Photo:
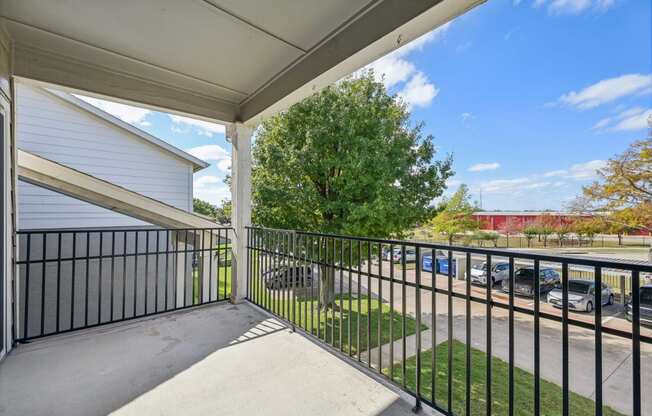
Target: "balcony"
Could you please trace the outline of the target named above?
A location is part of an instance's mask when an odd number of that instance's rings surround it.
[[[18,261],[20,286],[18,334],[22,342],[0,367],[0,414],[227,414],[330,414],[401,415],[416,410],[445,414],[649,414],[652,402],[643,392],[652,387],[652,329],[641,325],[642,309],[632,296],[630,322],[623,316],[623,304],[607,305],[597,301],[592,313],[571,310],[567,283],[577,277],[599,284],[613,274],[626,275],[633,297],[652,269],[649,265],[491,250],[256,228],[247,229],[246,301],[234,305],[226,303],[231,291],[231,229],[214,229],[18,232],[23,257]],[[479,261],[507,261],[511,277],[521,268],[558,270],[566,300],[559,309],[546,302],[545,296],[530,297],[470,284],[464,273]],[[320,295],[323,273],[331,273],[333,307],[323,308]],[[424,260],[428,256],[447,260],[450,266],[444,271]],[[614,302],[622,302],[622,293],[615,293]],[[516,287],[512,277],[506,284]]]
[[[38,340],[17,348],[0,368],[0,415],[38,415],[49,414],[82,415],[122,415],[282,414],[408,415],[412,406],[394,391],[298,333],[294,333],[283,323],[247,303],[236,305],[222,303],[128,321]]]

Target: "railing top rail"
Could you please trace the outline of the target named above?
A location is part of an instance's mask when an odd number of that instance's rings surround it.
[[[579,256],[542,254],[506,249],[497,249],[459,246],[406,240],[387,239],[344,235],[295,230],[269,228],[252,226],[246,228],[269,231],[280,232],[293,232],[299,235],[317,236],[333,238],[401,246],[418,246],[421,248],[476,254],[515,258],[531,260],[538,260],[542,262],[561,263],[616,269],[636,271],[648,273],[652,273],[652,264],[640,262],[615,259],[604,259],[590,258]]]
[[[145,227],[139,228],[105,228],[83,229],[54,229],[32,230],[17,230],[16,234],[24,235],[31,234],[60,234],[83,233],[88,233],[135,232],[148,232],[146,231],[154,232],[156,231],[160,232],[165,231],[206,231],[229,230],[233,230],[233,227],[229,226],[221,226],[219,227],[203,227],[195,228],[191,227],[177,228],[149,228]]]

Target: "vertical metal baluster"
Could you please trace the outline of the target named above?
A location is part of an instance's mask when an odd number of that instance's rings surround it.
[[[195,305],[199,295],[199,287],[198,274],[196,277],[196,271],[197,271],[195,266],[198,255],[197,249],[198,245],[197,244],[197,231],[192,229],[193,239],[193,246],[191,254],[191,270],[192,298],[191,305]]]
[[[310,295],[310,308],[311,312],[310,317],[310,334],[314,336],[314,285],[316,280],[319,280],[320,276],[319,271],[319,265],[317,268],[317,273],[311,272],[311,276],[312,276],[311,280]],[[314,237],[310,236],[310,244],[309,248],[310,252],[309,257],[310,268],[314,268]],[[315,280],[315,275],[317,277]]]
[[[370,240],[367,243],[367,339],[367,364],[368,368],[371,368],[371,320],[372,316],[371,305],[371,300],[372,296],[371,289],[371,256],[372,246]]]
[[[32,234],[28,232],[27,236],[26,251],[26,259],[25,282],[25,307],[23,321],[23,338],[28,338],[29,336],[28,326],[29,322],[29,304],[30,284],[31,254],[31,240]]]
[[[98,319],[97,323],[99,324],[102,322],[102,318],[101,314],[102,310],[102,290],[103,258],[103,232],[99,233],[100,238],[99,249],[99,253],[98,276]]]
[[[76,273],[76,240],[77,232],[73,232],[72,253],[71,278],[71,304],[70,325],[70,329],[74,328],[75,299]]]
[[[157,313],[158,311],[158,306],[159,284],[159,263],[160,255],[159,257],[160,245],[160,231],[156,229],[156,246],[155,263],[156,261],[155,270],[155,308],[154,312]]]
[[[56,292],[56,325],[55,323],[56,332],[58,333],[60,329],[60,292],[61,280],[60,282],[61,276],[61,244],[62,234],[60,231],[57,238],[58,239],[57,254],[57,269]]]
[[[420,411],[421,407],[421,328],[421,260],[420,262],[421,255],[420,246],[415,247],[416,260],[415,283],[415,302],[416,324],[415,322],[416,330],[416,357],[415,355],[416,364],[415,385],[416,401],[413,410],[415,413]]]
[[[135,239],[134,260],[134,286],[133,293],[133,317],[137,316],[137,296],[138,292],[137,288],[138,284],[138,253],[139,233],[137,230],[134,234]]]
[[[405,247],[404,243],[401,247],[401,254],[402,276],[402,306],[402,330],[401,334],[402,338],[402,384],[403,388],[406,388],[406,320],[406,266]]]
[[[602,268],[598,266],[594,268],[595,281],[594,294],[595,314],[594,318],[595,330],[595,416],[602,416],[602,381],[603,377],[602,372]]]
[[[212,273],[213,253],[213,239],[214,229],[210,229],[209,254],[209,275],[208,273],[209,279],[209,299],[208,297],[209,302],[212,301],[212,285],[213,277]],[[219,287],[219,282],[218,284],[218,289]]]
[[[45,300],[45,287],[46,275],[46,271],[47,243],[47,234],[43,233],[43,242],[42,247],[43,251],[42,264],[41,294],[41,302],[40,309],[41,313],[40,320],[40,335],[44,334]]]
[[[352,347],[352,281],[353,259],[353,240],[349,240],[349,255],[348,278],[348,301],[347,324],[348,352],[349,356],[353,356]]]
[[[322,273],[321,273],[324,269],[321,264],[321,236],[317,236],[317,264],[319,265],[320,273],[320,277],[317,281],[317,291],[318,295],[317,304],[317,338],[320,339],[321,327],[320,329],[321,321],[321,283]]]
[[[378,317],[377,329],[378,363],[378,371],[382,373],[382,327],[383,315],[382,317],[383,309],[382,284],[383,284],[382,261],[382,243],[378,243],[378,298],[379,302]]]
[[[339,347],[341,352],[343,352],[343,313],[344,309],[343,306],[343,286],[344,260],[344,240],[340,238],[340,272],[339,301]]]
[[[296,295],[298,275],[296,253],[297,252],[296,235],[295,231],[292,231],[290,235],[291,240],[290,247],[291,251],[292,283],[292,290],[291,294],[292,300],[292,328],[294,332],[296,323]]]
[[[89,299],[89,292],[88,288],[89,284],[89,266],[90,258],[89,260],[90,254],[89,252],[90,248],[90,232],[86,233],[85,270],[85,295],[84,304],[85,308],[84,315],[84,327],[88,326]]]
[[[270,268],[272,261],[271,254],[271,233],[265,229],[265,272],[267,281],[265,283],[265,309],[271,311],[272,309],[271,301],[273,285],[272,272]]]
[[[335,263],[336,257],[335,242],[335,238],[331,238],[331,253],[328,261],[331,263],[332,277],[331,285],[333,292],[331,310],[331,346],[335,347],[335,296]]]
[[[145,233],[146,242],[145,247],[145,266],[144,277],[145,287],[144,293],[145,297],[144,302],[144,315],[148,315],[149,311],[148,304],[148,297],[149,275],[149,271],[150,243],[149,245],[150,239],[150,232],[148,229]]]
[[[221,246],[222,248],[221,239],[221,231],[222,230],[218,229],[217,242],[217,266],[216,264],[217,272],[217,278],[216,299],[220,301],[220,278],[221,270],[220,272],[221,260]],[[227,278],[225,274],[224,282],[225,287],[227,283]],[[228,243],[228,238],[226,238],[225,239]]]
[[[453,262],[452,251],[448,250],[448,277],[447,281],[448,301],[448,338],[447,361],[448,359],[447,368],[448,368],[447,375],[448,384],[447,399],[448,412],[452,414],[452,403],[453,399],[452,394],[453,389],[452,384],[453,380],[452,376],[453,366],[453,294]]]
[[[276,232],[272,232],[273,246],[272,269],[272,277],[274,277],[274,286],[275,290],[273,291],[272,308],[273,313],[278,314],[278,310],[279,302],[278,302],[280,286],[279,278],[277,276],[278,271],[278,267],[279,233],[275,231]]]
[[[432,279],[431,287],[432,291],[431,300],[431,335],[432,339],[431,358],[431,401],[436,405],[436,385],[437,367],[436,354],[437,350],[436,323],[437,308],[436,301],[436,296],[437,292],[436,287],[436,250],[431,248],[431,281]]]
[[[173,309],[177,309],[178,297],[178,272],[179,266],[178,268],[179,256],[179,231],[174,229],[175,238],[171,240],[174,241],[173,251],[174,261],[173,267],[174,267],[172,275],[173,275],[172,293],[173,295]]]
[[[641,416],[641,373],[640,375],[641,365],[640,336],[640,275],[638,270],[634,270],[631,275],[632,281],[632,297],[631,301],[632,315],[632,355],[633,397],[633,416]]]
[[[466,311],[465,315],[466,321],[466,338],[465,361],[466,372],[465,373],[466,378],[465,381],[466,385],[465,392],[465,412],[466,416],[471,416],[471,410],[470,406],[471,402],[471,346],[472,342],[471,333],[471,300],[470,302],[471,294],[471,255],[469,251],[466,254],[466,277],[465,275],[466,293],[465,303]]]
[[[112,231],[111,261],[110,271],[111,275],[110,282],[111,287],[110,298],[110,322],[114,320],[114,281],[115,279],[114,274],[115,252],[115,231]]]
[[[394,279],[395,275],[393,255],[394,253],[394,245],[390,244],[389,258],[388,265],[390,272],[390,285],[389,289],[390,307],[389,335],[389,360],[390,380],[394,381],[394,330],[393,326],[394,322]]]
[[[185,307],[187,306],[188,284],[188,239],[189,241],[188,234],[188,230],[184,230],[184,248],[183,252],[184,266],[183,270],[184,282],[183,287],[184,291],[184,295],[183,306]]]
[[[168,294],[170,281],[169,274],[169,255],[171,240],[170,241],[171,234],[168,228],[165,232],[165,277],[164,300],[164,311],[167,311],[169,306]]]
[[[514,257],[510,256],[509,259],[509,312],[509,350],[508,354],[509,356],[508,363],[509,367],[508,371],[508,412],[509,416],[514,416],[514,342],[515,344],[514,335],[514,261]],[[491,281],[487,278],[487,285]],[[538,280],[538,275],[534,278]]]
[[[486,271],[486,344],[486,403],[486,415],[489,416],[492,414],[492,389],[491,385],[492,381],[492,310],[491,312],[492,304],[492,295],[491,272],[491,255],[487,254],[486,261],[487,266]]]
[[[225,229],[225,235],[227,243],[225,243],[224,248],[224,259],[223,272],[225,281],[224,284],[224,299],[229,299],[229,294],[227,290],[228,270],[227,265],[231,264],[230,265],[232,271],[233,271],[232,267],[233,263],[232,252],[232,244],[228,245],[229,237],[229,229]]]
[[[357,354],[357,359],[360,363],[361,359],[360,337],[361,311],[361,300],[360,296],[361,292],[361,283],[362,277],[361,273],[362,269],[361,262],[362,264],[362,259],[361,255],[362,245],[360,240],[358,240],[357,245],[358,250],[357,263],[357,270],[358,274],[357,283],[357,312],[356,316],[357,324],[356,344]]]
[[[246,280],[247,282],[246,299],[251,301],[251,264],[250,257],[251,243],[250,238],[251,240],[251,235],[250,228],[246,226],[246,259],[247,267],[246,265],[247,273]],[[204,248],[202,244],[202,259],[204,255],[203,250]],[[210,296],[210,287],[209,289],[209,298]],[[202,281],[203,283],[203,278]]]
[[[539,278],[534,279],[534,292],[535,296],[534,301],[534,416],[540,416],[540,289]],[[540,265],[539,260],[534,260],[534,275],[538,277],[540,273]]]
[[[569,358],[568,345],[569,339],[568,316],[568,264],[564,262],[562,265],[562,295],[563,299],[562,320],[562,387],[563,391],[562,402],[562,412],[563,416],[569,416]],[[538,275],[534,278],[539,279]]]
[[[122,319],[125,319],[126,293],[127,271],[126,265],[127,255],[127,233],[126,230],[123,234],[123,271],[122,294]]]

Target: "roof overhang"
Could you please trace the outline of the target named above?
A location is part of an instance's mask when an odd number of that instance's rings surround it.
[[[136,2],[108,2],[100,0],[69,0],[54,2],[35,0],[4,0],[0,6],[2,25],[13,40],[13,75],[92,95],[215,121],[254,124],[371,62],[398,47],[464,13],[485,0],[280,0],[271,2],[224,0],[201,0],[182,2],[175,0],[143,0]]]

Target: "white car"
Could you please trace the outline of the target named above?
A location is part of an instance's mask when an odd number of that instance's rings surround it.
[[[402,251],[401,247],[397,247],[399,248],[394,248],[394,252],[388,253],[388,260],[389,260],[395,263],[399,263],[402,262]],[[413,247],[405,247],[405,262],[407,263],[416,262],[416,249]]]
[[[509,267],[509,263],[505,262],[497,262],[492,264],[492,270],[491,275],[492,283],[492,287],[496,285],[496,283],[501,282],[508,277]],[[482,285],[486,285],[487,279],[487,271],[486,273],[487,266],[486,262],[473,265],[470,272],[471,278],[471,282],[477,284]]]

